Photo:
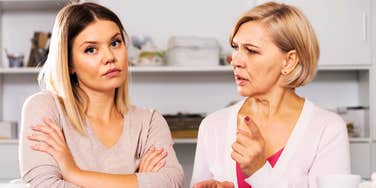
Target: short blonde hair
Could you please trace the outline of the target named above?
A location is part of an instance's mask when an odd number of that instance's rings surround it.
[[[267,32],[271,37],[274,44],[281,50],[286,53],[292,50],[296,50],[299,60],[298,64],[292,72],[284,76],[284,85],[288,88],[295,88],[307,84],[315,77],[317,70],[317,63],[320,53],[318,41],[313,29],[308,20],[301,11],[294,7],[289,5],[272,2],[268,2],[257,6],[251,9],[241,16],[236,23],[230,35],[229,41],[231,46],[233,43],[233,39],[242,24],[251,21],[259,22],[262,23]]]
[[[85,118],[88,105],[89,99],[83,90],[79,88],[76,74],[69,73],[72,66],[72,47],[75,37],[90,24],[96,21],[96,19],[100,19],[112,21],[117,24],[121,32],[121,35],[124,41],[127,35],[118,17],[110,10],[100,5],[93,3],[72,3],[60,10],[55,20],[52,33],[48,57],[39,74],[38,80],[41,88],[48,90],[56,94],[70,122],[81,134],[85,134]],[[118,88],[116,88],[114,100],[117,110],[123,114],[127,112],[129,108],[128,83],[128,74],[127,76],[124,85]]]

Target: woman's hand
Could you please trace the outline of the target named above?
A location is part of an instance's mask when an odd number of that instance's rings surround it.
[[[211,179],[210,180],[206,180],[201,182],[199,182],[193,185],[193,188],[234,188],[234,184],[230,182],[227,181],[221,182]]]
[[[165,159],[167,155],[167,152],[162,148],[157,149],[153,146],[151,146],[141,159],[140,163],[139,172],[158,172],[166,163]]]
[[[32,134],[27,138],[33,141],[40,142],[31,146],[32,149],[38,151],[45,152],[51,155],[55,160],[58,164],[62,175],[65,179],[69,179],[69,177],[80,170],[76,165],[66,143],[65,138],[61,129],[57,124],[50,119],[46,118],[44,121],[45,125],[38,125],[32,126],[32,130],[36,132],[36,134]]]
[[[243,120],[244,126],[240,126],[237,133],[236,140],[232,145],[233,152],[231,153],[231,157],[238,163],[242,171],[246,177],[249,177],[259,169],[263,167],[266,162],[265,151],[265,142],[256,124],[246,115]]]

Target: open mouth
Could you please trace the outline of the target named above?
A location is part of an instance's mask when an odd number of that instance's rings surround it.
[[[236,83],[238,86],[242,86],[246,85],[249,81],[250,80],[246,78],[239,75],[240,74],[235,74],[235,79]]]
[[[237,74],[236,73],[235,78],[236,80],[243,81],[249,81],[249,79],[248,79]]]

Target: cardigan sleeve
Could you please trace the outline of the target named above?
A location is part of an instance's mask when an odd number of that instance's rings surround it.
[[[52,95],[46,91],[42,91],[28,98],[23,105],[21,121],[20,143],[19,150],[19,156],[20,170],[22,178],[25,183],[29,183],[33,187],[38,187],[45,188],[43,187],[56,188],[76,188],[77,186],[63,180],[59,167],[53,157],[46,153],[38,151],[35,151],[30,148],[35,142],[27,139],[27,137],[33,133],[31,126],[41,124],[43,124],[43,118],[49,118],[56,122],[59,122],[59,117],[56,105]]]
[[[207,136],[209,132],[208,131],[206,123],[207,123],[206,119],[204,119],[199,127],[196,149],[194,163],[193,172],[191,180],[191,187],[196,183],[205,180],[214,178],[212,174],[209,170],[209,162],[208,160],[210,156],[208,152],[210,150],[208,146],[208,140],[206,139],[210,138]]]
[[[317,188],[316,180],[318,176],[332,174],[350,174],[350,161],[349,142],[347,132],[344,121],[336,114],[325,117],[321,117],[326,121],[320,122],[327,124],[322,132],[316,154],[307,175],[303,178],[285,178],[279,175],[273,173],[271,166],[267,162],[264,166],[251,176],[246,179],[246,182],[254,188],[266,188],[270,187],[289,188]]]

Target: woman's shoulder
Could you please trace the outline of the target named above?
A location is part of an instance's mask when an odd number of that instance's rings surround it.
[[[237,113],[237,112],[240,108],[240,107],[243,102],[244,101],[241,101],[237,103],[232,105],[225,108],[220,109],[206,116],[202,121],[200,127],[212,129],[210,128],[222,128],[227,126],[230,118],[231,118],[231,115]]]
[[[324,129],[329,130],[335,132],[341,131],[345,131],[346,129],[346,124],[342,118],[341,117],[341,116],[334,112],[323,108],[318,106],[311,102],[312,106],[312,115],[311,122],[312,122],[317,125],[317,124],[321,124],[322,125]]]
[[[131,121],[136,124],[141,124],[148,127],[152,125],[156,125],[167,124],[167,123],[163,116],[160,112],[155,109],[144,107],[130,105],[127,113],[126,116],[128,116]]]
[[[136,117],[142,119],[150,119],[154,114],[160,115],[160,114],[157,110],[150,108],[138,106],[132,105],[130,105],[127,113],[133,117]]]
[[[50,91],[46,90],[42,90],[28,97],[25,101],[24,106],[41,107],[55,107],[55,98],[54,94]]]

